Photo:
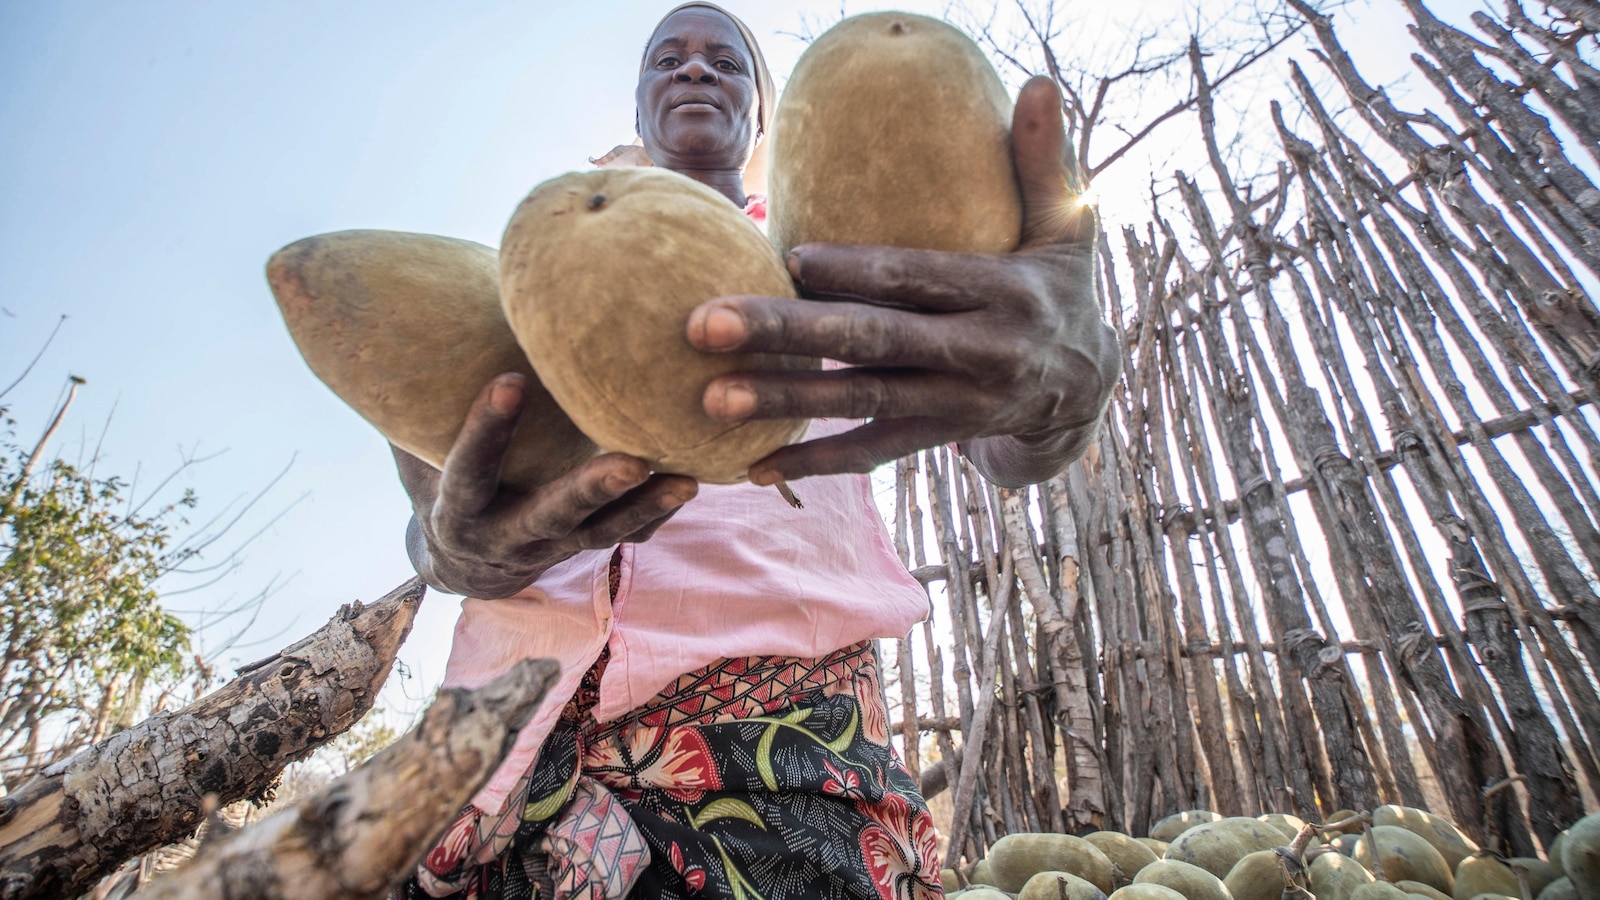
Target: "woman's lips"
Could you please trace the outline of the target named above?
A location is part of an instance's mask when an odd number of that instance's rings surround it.
[[[683,95],[671,106],[675,110],[703,111],[720,109],[721,105],[713,97],[703,93],[696,92]]]

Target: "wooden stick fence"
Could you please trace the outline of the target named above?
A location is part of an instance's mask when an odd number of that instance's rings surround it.
[[[1477,13],[1469,35],[1408,0],[1418,68],[1438,93],[1430,109],[1404,113],[1359,74],[1328,19],[1303,0],[1286,1],[1305,18],[1343,98],[1320,95],[1299,65],[1290,64],[1296,109],[1269,109],[1281,156],[1269,176],[1245,183],[1227,164],[1218,139],[1205,56],[1190,46],[1206,172],[1173,174],[1177,211],[1154,210],[1148,227],[1101,238],[1099,290],[1125,341],[1124,375],[1095,448],[1059,478],[1024,491],[997,489],[945,448],[900,461],[894,478],[895,546],[935,601],[935,617],[887,654],[905,754],[930,794],[949,786],[951,859],[976,860],[999,835],[1021,830],[1146,832],[1155,817],[1189,807],[1249,815],[1281,810],[1312,819],[1389,802],[1434,808],[1481,842],[1520,856],[1548,846],[1600,787],[1600,480],[1600,438],[1590,406],[1600,390],[1600,192],[1590,175],[1600,163],[1600,2],[1550,0],[1536,17],[1514,0],[1500,19]]]

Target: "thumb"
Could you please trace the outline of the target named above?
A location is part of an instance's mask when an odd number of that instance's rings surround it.
[[[1093,209],[1081,202],[1076,161],[1066,138],[1060,89],[1050,77],[1036,76],[1028,81],[1019,93],[1013,116],[1012,134],[1014,163],[1022,192],[1024,219],[1022,247],[1093,240],[1097,229],[1097,217]]]

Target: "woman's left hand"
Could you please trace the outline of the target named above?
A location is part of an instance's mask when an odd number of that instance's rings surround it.
[[[855,367],[825,372],[741,372],[717,378],[702,399],[707,413],[718,419],[836,417],[873,420],[844,434],[782,448],[751,467],[750,479],[758,484],[840,472],[861,472],[919,449],[957,440],[982,473],[1001,484],[1020,485],[1051,478],[1083,450],[1094,431],[1121,367],[1117,337],[1102,320],[1093,291],[1096,215],[1072,193],[1064,167],[1065,138],[1059,89],[1042,76],[1023,86],[1013,120],[1013,152],[1024,201],[1024,227],[1020,249],[1005,255],[962,254],[881,247],[814,244],[797,247],[787,260],[792,275],[805,295],[849,300],[799,300],[751,296],[717,298],[699,306],[688,320],[688,339],[704,352],[775,352],[836,359]]]

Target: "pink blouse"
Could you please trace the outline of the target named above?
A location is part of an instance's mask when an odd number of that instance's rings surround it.
[[[698,495],[643,544],[622,544],[621,575],[615,599],[610,596],[608,573],[613,550],[586,551],[550,569],[533,585],[507,599],[464,599],[443,685],[474,688],[489,682],[523,658],[552,657],[562,663],[561,677],[488,784],[472,801],[482,811],[498,814],[516,782],[532,764],[558,716],[603,648],[611,650],[593,715],[603,723],[645,702],[681,675],[722,659],[749,656],[817,657],[868,638],[900,638],[929,612],[928,596],[896,558],[864,474],[807,478],[793,485],[805,508],[791,508],[774,488],[749,485],[701,485]],[[837,434],[859,423],[847,420],[815,420],[806,438]]]

